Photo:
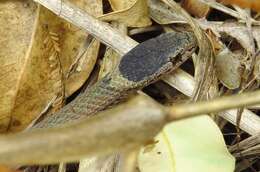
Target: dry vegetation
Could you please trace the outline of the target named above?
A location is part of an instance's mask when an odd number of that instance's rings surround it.
[[[208,114],[218,126],[225,140],[225,146],[236,159],[235,172],[255,172],[260,170],[260,118],[259,114],[260,102],[260,49],[260,0],[182,0],[178,1],[168,0],[74,0],[63,1],[55,0],[5,0],[0,2],[0,82],[0,131],[4,134],[0,138],[0,165],[0,171],[26,171],[30,172],[49,171],[70,172],[83,171],[137,171],[146,172],[143,167],[144,162],[137,164],[136,159],[142,145],[146,143],[145,151],[151,151],[160,141],[151,139],[168,123],[197,115]],[[196,36],[198,44],[198,51],[178,69],[158,82],[152,84],[140,91],[133,98],[100,113],[91,120],[83,119],[76,124],[66,127],[29,131],[31,126],[43,118],[56,112],[115,68],[122,56],[139,43],[165,32],[191,30]],[[77,160],[81,163],[60,163],[66,161],[70,162]],[[20,165],[35,165],[44,164],[47,166],[22,166]],[[56,163],[60,165],[47,165]],[[88,159],[83,159],[88,154]]]

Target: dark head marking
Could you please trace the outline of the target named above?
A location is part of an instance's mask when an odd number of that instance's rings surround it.
[[[140,44],[134,48],[125,55],[120,62],[119,66],[119,70],[123,77],[131,81],[138,82],[152,76],[157,73],[166,65],[168,65],[173,62],[175,57],[176,57],[181,53],[188,47],[194,44],[195,39],[193,34],[185,32],[185,33],[172,32],[166,33],[161,35],[157,37],[146,41]]]

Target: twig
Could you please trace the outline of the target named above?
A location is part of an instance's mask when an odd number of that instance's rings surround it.
[[[125,35],[120,33],[119,31],[109,26],[107,23],[100,21],[67,1],[62,3],[62,7],[60,4],[60,0],[33,0],[44,6],[62,18],[75,25],[85,30],[103,43],[111,47],[121,55],[125,54],[126,53],[135,46],[137,45],[137,42]]]
[[[234,108],[240,107],[244,107],[250,105],[259,104],[260,102],[260,90],[250,92],[228,96],[221,97],[211,100],[199,102],[188,104],[175,105],[175,106],[169,109],[169,120],[173,121],[174,120],[181,119],[198,115],[212,113],[221,111]]]
[[[164,77],[164,81],[184,94],[188,96],[192,96],[192,93],[195,86],[195,82],[192,76],[184,71],[179,69],[178,69],[170,76]],[[260,132],[260,119],[257,115],[250,111],[246,109],[243,112],[242,118],[240,124],[241,129],[252,135],[254,135]],[[236,114],[237,110],[233,109],[232,110],[228,110],[221,113],[220,115],[227,120],[233,124],[236,125]]]
[[[62,162],[75,161],[84,158],[94,156],[105,155],[116,152],[131,150],[137,148],[153,138],[162,128],[166,122],[166,113],[157,103],[147,96],[143,96],[139,95],[126,103],[105,111],[100,112],[98,115],[80,122],[58,128],[43,129],[19,133],[0,136],[0,164],[24,165],[39,164],[48,164]]]
[[[0,136],[0,164],[36,164],[56,163],[60,161],[65,162],[77,160],[83,157],[96,155],[104,155],[122,150],[137,148],[155,136],[167,122],[212,112],[215,112],[232,108],[255,104],[260,102],[260,90],[257,91],[219,98],[212,100],[194,103],[189,105],[185,104],[177,105],[166,109],[154,102],[147,96],[140,95],[125,104],[116,107],[99,113],[98,115],[92,118],[84,120],[78,123],[59,128],[53,128],[37,130],[21,133]]]

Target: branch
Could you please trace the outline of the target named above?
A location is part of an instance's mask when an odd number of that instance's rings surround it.
[[[121,55],[125,54],[139,43],[133,40],[129,37],[121,33],[118,30],[111,27],[106,23],[99,20],[93,17],[84,11],[75,6],[67,1],[63,2],[65,0],[35,0],[33,1],[37,2],[47,8],[60,17],[64,19],[78,27],[81,28],[86,31],[99,40],[103,43],[112,48],[116,51]]]
[[[79,159],[94,156],[103,155],[124,150],[136,148],[146,143],[154,137],[162,128],[167,122],[208,113],[221,111],[227,109],[256,104],[260,103],[260,90],[254,92],[244,93],[237,95],[222,97],[211,100],[193,103],[194,104],[180,104],[169,108],[165,108],[159,105],[147,96],[140,95],[128,102],[120,105],[112,109],[101,112],[92,118],[89,118],[77,123],[58,128],[42,129],[21,133],[0,136],[0,164],[22,165],[29,164],[48,164],[52,163],[74,161]]]
[[[115,108],[100,112],[96,116],[81,121],[81,122],[57,128],[41,129],[14,134],[4,135],[0,136],[0,164],[15,165],[49,164],[53,163],[75,161],[84,158],[94,156],[105,155],[116,152],[137,148],[153,138],[162,128],[166,122],[166,114],[160,106],[150,98],[148,96],[140,95],[125,103],[115,107]]]
[[[198,102],[194,103],[186,104],[175,105],[175,106],[169,109],[169,120],[173,121],[181,119],[198,115],[212,113],[219,112],[224,110],[253,105],[258,104],[260,103],[260,90],[257,91],[249,92],[241,94],[236,94],[236,95],[220,97],[212,100]]]
[[[175,71],[173,75],[165,77],[164,80],[167,83],[189,97],[192,96],[193,89],[195,88],[195,82],[192,76],[182,70],[179,69]],[[244,109],[240,123],[240,128],[248,133],[252,135],[254,135],[260,132],[260,120],[259,116],[258,116],[252,112],[246,109]],[[222,113],[218,114],[222,117],[233,124],[234,125],[236,125],[236,118],[237,110],[233,109],[222,112]]]

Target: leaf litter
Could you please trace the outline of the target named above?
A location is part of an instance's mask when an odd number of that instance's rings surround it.
[[[0,55],[2,62],[3,82],[1,90],[2,96],[2,107],[0,111],[1,121],[1,131],[17,131],[23,129],[40,115],[49,102],[55,99],[51,106],[51,112],[56,111],[64,105],[67,98],[71,99],[78,89],[84,89],[115,67],[119,57],[111,48],[100,47],[99,42],[83,31],[56,16],[49,11],[28,0],[23,2],[9,0],[0,2],[0,13],[5,18],[0,19],[0,23],[10,22],[0,29],[0,34],[10,36],[0,37]],[[260,3],[256,0],[230,0],[220,1],[198,0],[183,0],[179,2],[182,8],[172,1],[166,0],[159,1],[153,0],[113,1],[115,0],[93,2],[93,0],[84,1],[70,1],[87,12],[103,21],[114,22],[114,26],[123,25],[126,34],[139,27],[143,30],[137,30],[130,36],[139,42],[159,34],[168,27],[172,30],[193,30],[198,40],[199,48],[198,54],[182,65],[182,69],[195,76],[195,89],[192,95],[192,101],[203,100],[222,95],[229,95],[259,88],[260,69],[259,68],[260,24],[259,9]],[[222,118],[212,117],[218,125],[224,121],[225,125],[219,125],[227,144],[211,143],[220,146],[223,150],[232,145],[231,149],[237,159],[236,166],[236,171],[259,171],[259,163],[257,159],[259,150],[259,139],[251,139],[250,134],[245,132],[237,133],[236,127],[227,122]],[[171,105],[188,99],[183,94],[174,88],[168,84],[155,83],[143,90],[147,94],[165,105]],[[151,164],[152,160],[148,159],[141,162],[138,169],[145,172],[144,165],[148,163],[150,168],[156,165],[156,168],[162,169],[165,162],[158,162]],[[174,132],[181,135],[180,131],[168,131],[167,139],[174,140]],[[170,161],[173,155],[174,159],[182,158],[173,153],[170,157],[166,157],[165,161]],[[212,121],[204,121],[205,128],[213,126]],[[151,151],[157,150],[156,146],[161,144],[160,140],[155,142]],[[198,133],[204,133],[203,129],[195,128]],[[259,115],[258,109],[253,109],[253,114]],[[102,16],[102,8],[109,12]],[[18,25],[19,32],[11,25]],[[8,11],[15,9],[16,13],[12,14]],[[173,148],[179,145],[172,141]],[[237,144],[241,141],[241,146],[250,151],[243,149]],[[186,160],[183,166],[193,161]],[[211,136],[222,137],[218,134],[211,134]],[[246,144],[247,139],[251,140],[250,145]],[[168,147],[162,146],[164,150],[169,151]],[[8,66],[13,66],[16,70],[11,70]],[[231,161],[228,165],[230,167],[235,161]],[[194,147],[189,153],[196,152]],[[232,171],[232,168],[226,168],[227,171]],[[203,165],[199,171],[207,167]],[[19,21],[13,18],[19,16]],[[208,139],[206,135],[201,140]],[[199,155],[195,153],[197,159],[199,159]],[[187,130],[193,125],[189,124]],[[106,167],[101,161],[100,165]],[[170,92],[175,92],[173,97]],[[227,152],[226,157],[231,157]],[[15,41],[20,44],[11,43]],[[154,158],[154,154],[149,158]],[[252,156],[247,157],[248,153]],[[153,27],[152,31],[149,27]],[[179,168],[178,164],[174,164]]]

